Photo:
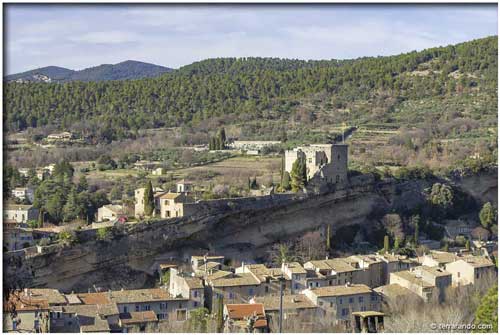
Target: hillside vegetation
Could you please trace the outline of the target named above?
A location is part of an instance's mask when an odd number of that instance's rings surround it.
[[[183,130],[180,145],[207,143],[211,135],[224,125],[230,137],[244,139],[288,139],[287,146],[303,143],[327,141],[339,132],[343,121],[364,131],[354,133],[351,140],[360,162],[379,164],[413,165],[419,162],[439,167],[474,155],[496,155],[498,39],[494,36],[460,44],[387,57],[374,57],[351,60],[310,61],[270,58],[219,58],[197,62],[156,78],[100,82],[38,83],[9,83],[5,85],[5,103],[4,126],[6,131],[14,132],[28,128],[71,130],[96,143],[107,143],[125,138],[134,139],[150,128],[178,127]]]

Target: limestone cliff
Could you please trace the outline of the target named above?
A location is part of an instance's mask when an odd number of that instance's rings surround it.
[[[433,184],[425,181],[397,182],[393,180],[377,181],[363,175],[352,181],[349,187],[324,194],[295,196],[291,195],[274,195],[256,198],[219,200],[200,209],[202,215],[196,218],[185,218],[126,224],[114,230],[112,238],[106,241],[96,241],[95,230],[82,231],[78,233],[79,243],[72,246],[57,246],[42,254],[27,256],[4,255],[4,279],[11,281],[19,278],[24,286],[58,288],[64,291],[85,291],[93,285],[111,289],[144,287],[151,279],[156,262],[171,257],[185,259],[192,253],[212,252],[224,255],[229,258],[244,260],[262,256],[271,244],[298,236],[302,233],[330,225],[334,231],[340,227],[354,224],[368,226],[373,223],[370,218],[381,213],[386,213],[397,208],[415,206],[424,201],[423,190]]]

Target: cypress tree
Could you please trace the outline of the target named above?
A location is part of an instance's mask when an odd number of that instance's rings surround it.
[[[283,191],[285,191],[290,190],[291,186],[290,185],[290,174],[286,171],[285,170],[283,177],[283,179],[281,187]]]
[[[218,301],[217,316],[217,332],[219,333],[223,333],[224,329],[223,310],[224,303],[223,302],[223,297],[219,297],[217,303]]]
[[[152,216],[155,208],[154,199],[153,189],[151,180],[150,179],[146,185],[144,195],[144,209],[145,215],[150,216]]]
[[[330,230],[331,230],[330,224],[328,224],[327,227],[326,239],[326,243],[327,253],[330,250],[331,246],[330,236],[331,232]]]
[[[291,183],[292,191],[296,192],[300,190],[305,187],[307,181],[306,168],[305,159],[303,156],[299,156],[292,166],[292,170],[290,175],[291,177]]]
[[[389,237],[390,236],[386,235],[384,237],[384,251],[386,254],[389,250]]]

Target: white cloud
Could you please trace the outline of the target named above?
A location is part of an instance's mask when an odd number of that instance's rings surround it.
[[[120,44],[134,42],[141,40],[141,35],[133,32],[119,31],[95,31],[97,32],[92,32],[70,37],[67,39],[73,42],[96,44]]]

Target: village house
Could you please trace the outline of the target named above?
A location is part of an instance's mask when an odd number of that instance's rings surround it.
[[[195,214],[197,206],[192,198],[184,193],[173,193],[169,192],[159,196],[160,216],[162,218],[173,218],[177,217],[190,216]]]
[[[118,219],[121,217],[126,215],[126,211],[122,205],[118,205],[108,204],[98,208],[97,219],[98,222],[109,221],[113,221]]]
[[[428,253],[419,258],[419,263],[425,266],[431,267],[435,267],[435,266],[439,267],[444,268],[446,264],[453,262],[459,259],[461,257],[455,253],[448,252],[444,251],[432,250]]]
[[[252,304],[224,304],[224,318],[225,322],[224,326],[225,332],[235,333],[235,332],[258,333],[265,333],[269,332],[268,322],[267,319],[263,304],[257,303]]]
[[[193,191],[193,183],[184,179],[182,179],[176,183],[176,192],[179,193],[189,193]]]
[[[303,292],[317,307],[323,311],[324,320],[330,320],[332,326],[340,324],[349,325],[351,318],[351,313],[359,311],[380,311],[380,298],[367,285],[361,284],[346,284],[344,285],[322,287],[320,288],[307,289]]]
[[[47,333],[51,331],[50,326],[49,304],[47,300],[39,297],[34,297],[30,295],[28,291],[24,290],[11,293],[8,301],[4,301],[3,308],[4,313],[3,328],[3,332],[16,333]],[[15,316],[11,313],[12,309],[16,311]]]
[[[388,284],[390,279],[389,280],[390,273],[395,272],[403,271],[421,265],[415,260],[411,260],[407,255],[402,255],[385,253],[385,254],[375,256],[383,262],[383,274],[382,283]]]
[[[11,196],[23,201],[27,200],[31,203],[33,202],[34,198],[34,191],[32,188],[28,187],[17,187],[11,190]]]
[[[397,284],[408,289],[421,297],[426,301],[430,301],[434,297],[438,298],[439,301],[443,301],[446,289],[452,284],[452,274],[438,267],[421,266],[419,267],[413,268],[408,271],[395,272],[390,274],[390,284]]]
[[[190,260],[191,264],[192,271],[196,273],[199,272],[203,277],[203,274],[208,274],[209,271],[214,269],[221,270],[224,263],[224,256],[207,256],[209,255],[199,256],[193,255]]]
[[[292,323],[296,321],[300,321],[302,325],[310,325],[314,322],[316,318],[321,317],[319,308],[304,294],[285,294],[282,301],[283,311],[283,319],[285,326],[287,322]],[[255,297],[250,300],[250,303],[260,303],[264,305],[264,308],[270,322],[274,321],[277,323],[279,319],[280,303],[279,295],[266,295],[259,297]]]
[[[142,311],[138,312],[120,313],[119,325],[121,329],[121,332],[128,333],[157,332],[158,324],[159,321],[156,314],[152,311]]]
[[[27,248],[34,245],[34,239],[32,230],[29,228],[20,227],[15,221],[9,220],[4,220],[3,225],[3,251],[13,251],[21,249]]]
[[[192,309],[190,305],[189,298],[177,297],[172,296],[166,289],[160,288],[153,288],[151,289],[125,290],[108,292],[108,296],[109,300],[115,303],[118,307],[120,314],[126,314],[131,312],[152,311],[156,314],[158,320],[168,320],[172,322],[177,321],[186,321],[190,310]]]
[[[207,277],[205,281],[205,299],[210,310],[211,310],[217,299],[223,298],[223,301],[229,303],[239,303],[248,301],[252,297],[267,294],[265,287],[257,277],[251,273],[241,273],[237,274],[226,271],[218,271]]]
[[[38,217],[38,209],[37,209],[31,205],[27,205],[15,204],[8,203],[4,205],[4,210],[3,208],[4,216],[4,220],[14,221],[18,223],[26,223],[31,220],[36,220]]]
[[[307,270],[311,270],[306,277],[306,287],[312,289],[326,286],[343,285],[350,283],[362,284],[366,279],[366,277],[358,266],[356,261],[352,261],[342,258],[334,258],[336,259],[317,260],[306,262],[303,267]]]
[[[382,303],[387,305],[391,303],[401,302],[405,302],[409,304],[413,302],[422,302],[423,298],[407,288],[395,283],[389,284],[374,288],[374,290],[380,297]]]
[[[285,170],[289,173],[291,173],[294,162],[300,157],[305,158],[308,181],[316,175],[322,180],[327,183],[334,184],[345,183],[347,180],[348,145],[343,144],[311,144],[313,145],[299,147],[285,151]]]
[[[353,265],[353,267],[361,269],[362,271],[356,273],[362,274],[364,278],[360,280],[354,279],[353,283],[360,283],[365,284],[372,288],[386,284],[385,283],[385,266],[384,262],[375,255],[352,255],[344,259],[349,262]]]
[[[452,274],[452,280],[454,285],[467,285],[471,284],[474,285],[478,283],[482,280],[495,280],[495,264],[489,259],[482,256],[467,256],[447,264],[446,265],[446,271]]]
[[[241,266],[235,269],[235,274],[250,273],[261,282],[264,287],[264,293],[273,295],[274,294],[278,294],[280,290],[280,285],[283,285],[284,292],[292,293],[291,277],[285,275],[282,268],[269,268],[262,264],[249,264],[243,263]]]
[[[144,216],[144,209],[145,211],[144,202],[144,198],[145,188],[139,188],[135,190],[134,198],[135,196],[135,208],[134,212],[136,217],[140,217]],[[155,209],[156,213],[154,214],[159,214],[160,202],[160,196],[166,193],[166,192],[161,189],[162,188],[153,187],[154,198],[155,204]]]
[[[307,272],[301,264],[297,262],[282,263],[282,272],[285,278],[290,281],[291,293],[297,293],[301,291],[307,287],[305,283],[307,276]]]
[[[180,297],[185,299],[189,299],[190,308],[193,309],[199,308],[204,306],[205,300],[205,296],[204,287],[203,283],[201,279],[188,274],[183,273],[179,272],[176,268],[170,268],[169,291],[170,295],[174,297]]]
[[[75,304],[73,305],[68,305],[52,308],[52,313],[56,315],[56,320],[53,321],[57,324],[53,326],[54,331],[61,332],[91,333],[100,332],[104,332],[108,333],[112,330],[108,321],[99,312],[95,305]]]

